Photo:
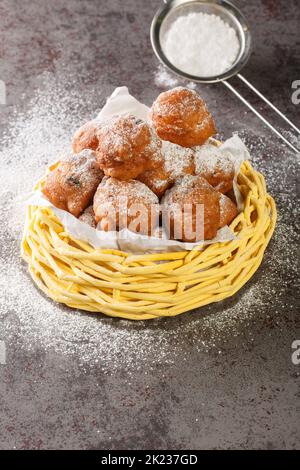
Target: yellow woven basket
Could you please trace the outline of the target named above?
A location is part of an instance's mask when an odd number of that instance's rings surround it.
[[[29,206],[28,210],[22,243],[22,256],[28,264],[31,276],[42,291],[53,300],[72,307],[92,312],[101,312],[110,316],[136,320],[143,320],[177,315],[192,309],[222,300],[233,295],[250,279],[261,263],[264,252],[273,233],[276,221],[276,207],[273,199],[267,192],[263,176],[252,168],[247,160],[242,164],[237,182],[244,199],[244,210],[235,218],[230,227],[238,238],[232,241],[215,243],[204,248],[200,245],[191,251],[167,253],[135,255],[115,250],[95,249],[86,243],[72,238],[64,229],[61,223],[50,208]]]

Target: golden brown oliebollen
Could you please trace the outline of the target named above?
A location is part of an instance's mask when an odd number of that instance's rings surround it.
[[[206,145],[195,147],[195,173],[206,179],[215,189],[222,193],[227,193],[232,189],[235,170],[231,155],[227,152],[222,151],[214,145],[207,143]]]
[[[178,178],[187,174],[194,174],[195,172],[194,152],[192,149],[180,146],[166,141],[162,141],[162,146],[161,150],[162,158],[162,164],[157,168],[153,170],[149,170],[141,174],[138,178],[141,181],[145,184],[160,198],[162,197],[166,190],[172,186]]]
[[[133,116],[122,116],[112,120],[99,129],[97,134],[99,141],[96,152],[98,163],[106,176],[110,176],[122,180],[129,180],[137,177],[146,170],[154,169],[161,165],[162,160],[161,151],[161,142],[153,131],[146,122]]]
[[[220,199],[220,219],[219,228],[221,228],[225,226],[230,224],[238,214],[238,210],[236,205],[230,198],[223,194],[221,194]]]
[[[99,139],[97,133],[99,129],[104,125],[96,119],[94,119],[82,125],[75,133],[72,140],[72,148],[74,153],[79,153],[83,150],[87,149],[96,150],[99,143]]]
[[[128,228],[132,231],[145,235],[152,235],[154,228],[159,224],[159,200],[155,194],[145,185],[141,182],[136,180],[122,181],[115,178],[108,177],[104,177],[99,186],[94,197],[94,202],[93,206],[95,215],[95,219],[99,229],[106,231],[120,230],[124,228]]]
[[[197,92],[183,87],[178,87],[171,90],[161,93],[152,106],[150,113],[150,119],[159,137],[163,140],[169,141],[184,147],[192,147],[204,144],[208,138],[215,134],[216,131],[214,121],[207,108],[205,103]]]
[[[215,190],[205,179],[199,176],[187,175],[176,182],[174,186],[166,192],[161,201],[162,206],[164,226],[167,233],[171,239],[178,239],[187,242],[194,242],[205,239],[205,240],[215,238],[220,222],[220,193]]]
[[[79,217],[78,219],[83,222],[87,224],[93,228],[96,228],[97,226],[94,212],[93,205],[89,205]]]
[[[57,168],[49,173],[46,178],[45,183],[42,190],[45,195],[54,206],[67,211],[76,217],[80,216],[81,214],[91,202],[95,192],[104,175],[99,166],[94,152],[90,150],[85,150],[77,154],[70,153],[61,160]]]

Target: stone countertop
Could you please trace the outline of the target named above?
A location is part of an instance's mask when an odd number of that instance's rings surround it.
[[[277,229],[258,272],[234,298],[173,318],[139,324],[78,313],[55,305],[44,297],[28,282],[32,303],[30,315],[35,315],[34,335],[30,336],[22,307],[9,301],[5,288],[1,292],[0,339],[6,346],[6,364],[0,364],[0,448],[32,449],[45,448],[106,449],[197,449],[210,448],[267,449],[300,447],[299,366],[292,363],[292,341],[300,339],[299,318],[299,300],[295,289],[299,271],[297,261],[296,158],[223,85],[198,86],[216,119],[220,135],[227,137],[237,130],[249,147],[255,164],[265,174],[270,192],[274,195],[280,213]],[[64,87],[66,95],[79,94],[90,98],[80,101],[80,119],[87,119],[103,105],[104,99],[117,85],[128,85],[132,94],[148,105],[164,87],[158,79],[158,64],[150,46],[149,29],[152,17],[162,2],[155,0],[97,0],[42,1],[34,0],[2,0],[0,4],[0,79],[6,83],[7,97],[6,106],[0,105],[0,140],[32,105],[32,98],[46,90],[43,79],[52,80]],[[235,2],[248,18],[254,37],[253,55],[242,73],[299,126],[299,106],[292,103],[292,82],[300,79],[300,7],[295,0],[241,0]],[[1,259],[2,273],[11,251],[18,273],[20,262],[17,255],[19,235],[5,230],[7,213],[1,203]],[[277,117],[236,79],[231,80],[263,114],[282,127]],[[56,319],[61,310],[61,318],[56,325],[45,319],[42,307],[45,303]],[[26,277],[26,269],[23,265],[19,275]],[[79,112],[75,106],[69,113]],[[72,320],[76,326],[72,335]],[[45,323],[47,333],[41,331]]]

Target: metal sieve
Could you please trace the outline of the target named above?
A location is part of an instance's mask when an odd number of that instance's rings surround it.
[[[240,10],[227,0],[164,0],[164,5],[158,10],[153,19],[151,27],[151,41],[153,49],[158,59],[170,70],[177,75],[194,82],[201,83],[216,83],[221,82],[229,89],[284,142],[297,153],[300,151],[290,142],[241,95],[227,80],[235,75],[265,102],[283,119],[295,130],[300,134],[300,130],[272,103],[261,93],[243,76],[239,73],[246,64],[251,54],[251,35],[248,24]],[[196,13],[200,12],[219,16],[222,20],[235,30],[240,44],[240,48],[237,56],[230,68],[220,75],[207,77],[194,76],[179,69],[171,63],[164,51],[164,45],[165,39],[170,27],[178,17],[192,13]]]

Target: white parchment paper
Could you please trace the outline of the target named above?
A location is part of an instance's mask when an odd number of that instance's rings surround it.
[[[79,220],[66,211],[57,208],[50,203],[40,191],[34,191],[27,199],[27,205],[50,207],[62,223],[66,231],[75,238],[89,243],[93,248],[116,249],[133,253],[148,253],[190,250],[197,246],[203,246],[214,243],[232,240],[236,237],[227,225],[218,231],[217,236],[213,239],[202,242],[188,243],[162,238],[150,237],[137,234],[126,229],[119,232],[105,232],[92,228],[87,224]],[[98,115],[96,119],[100,121],[104,121],[116,115],[132,114],[141,119],[148,120],[149,108],[135,99],[134,97],[129,94],[127,87],[118,87],[108,99],[105,105]],[[243,206],[243,201],[236,184],[236,178],[240,168],[241,163],[245,160],[250,158],[247,148],[238,136],[234,135],[220,146],[218,151],[222,153],[223,151],[231,154],[235,167],[234,191],[238,206],[239,212]]]

